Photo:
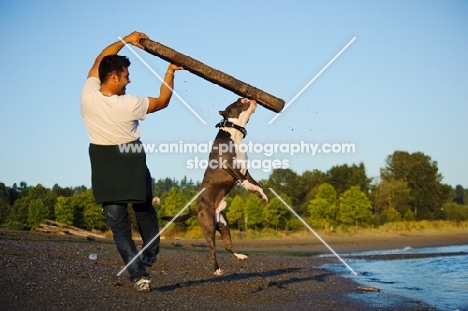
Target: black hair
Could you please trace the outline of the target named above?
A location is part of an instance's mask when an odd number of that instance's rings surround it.
[[[101,61],[99,65],[99,78],[102,83],[106,82],[109,78],[111,74],[115,72],[119,77],[122,72],[124,68],[129,68],[130,64],[128,57],[119,55],[106,55]]]

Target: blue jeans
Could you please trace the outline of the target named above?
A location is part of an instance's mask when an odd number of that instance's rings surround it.
[[[116,203],[108,202],[102,204],[106,219],[111,229],[119,253],[126,265],[134,258],[136,257],[139,252],[132,238],[132,231],[130,218],[127,209],[127,203]],[[158,220],[156,212],[152,204],[152,198],[151,175],[147,169],[146,184],[146,203],[131,204],[135,214],[136,220],[143,243],[142,248],[147,246],[159,232]],[[132,282],[136,281],[143,277],[150,277],[146,271],[145,266],[138,256],[127,268]],[[159,253],[160,238],[158,237],[142,253],[143,256],[154,257]]]

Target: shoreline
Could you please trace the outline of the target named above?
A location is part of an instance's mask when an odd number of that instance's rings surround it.
[[[338,234],[330,234],[318,233],[321,237],[333,250],[339,254],[346,254],[369,251],[377,251],[401,249],[408,247],[415,248],[422,248],[468,244],[468,231],[459,231],[455,232],[407,232],[403,233],[355,234],[350,235]],[[236,249],[240,251],[267,252],[276,252],[303,255],[312,255],[331,254],[331,251],[314,235],[310,234],[309,238],[302,235],[299,237],[289,237],[278,239],[236,239],[233,236],[233,243]],[[160,245],[171,246],[176,243],[186,246],[196,243],[204,244],[206,240],[200,239],[193,240],[174,238],[163,238]],[[222,240],[217,236],[217,247],[222,249]]]
[[[77,309],[141,309],[146,307],[161,310],[185,310],[202,309],[233,310],[290,310],[430,310],[430,307],[416,301],[408,301],[403,298],[388,297],[385,292],[371,293],[360,291],[356,282],[322,268],[324,264],[337,262],[336,258],[315,256],[331,252],[316,237],[286,238],[279,240],[237,240],[233,237],[234,246],[241,252],[250,253],[248,261],[236,261],[233,256],[222,249],[222,241],[217,241],[219,262],[225,274],[219,278],[212,275],[207,248],[190,246],[200,240],[162,239],[160,255],[155,266],[150,269],[153,280],[153,291],[147,294],[134,292],[126,272],[120,276],[116,275],[123,266],[112,240],[104,239],[88,240],[84,237],[46,233],[0,229],[0,264],[4,267],[0,273],[0,305],[10,310]],[[468,244],[468,235],[456,232],[409,235],[392,234],[375,236],[364,235],[342,236],[322,235],[323,239],[339,254],[363,251],[427,247]],[[90,253],[97,253],[97,261],[87,258]],[[376,300],[384,301],[381,305],[371,304]]]

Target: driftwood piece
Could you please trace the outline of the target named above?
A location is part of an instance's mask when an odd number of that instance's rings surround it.
[[[69,225],[57,221],[49,220],[45,220],[45,222],[35,229],[38,231],[48,233],[67,234],[72,235],[76,235],[85,237],[89,238],[90,237],[97,238],[106,239],[106,236],[102,234],[98,234],[93,232]]]
[[[155,42],[149,39],[143,39],[140,42],[147,52],[151,54],[159,57],[171,63],[184,67],[184,69],[202,78],[220,86],[242,97],[256,100],[262,106],[275,112],[279,112],[284,108],[285,101],[248,84],[237,79],[225,73],[208,66],[201,62],[188,56],[187,56],[157,42]]]

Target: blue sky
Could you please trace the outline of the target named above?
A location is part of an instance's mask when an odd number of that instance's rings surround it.
[[[271,125],[267,124],[276,114],[260,106],[247,125],[248,135],[245,142],[262,143],[353,143],[357,147],[354,154],[297,154],[293,156],[279,154],[269,158],[259,154],[248,154],[251,160],[279,159],[287,161],[290,168],[299,174],[314,169],[325,171],[336,165],[364,162],[369,177],[377,177],[387,157],[397,150],[424,153],[436,161],[445,184],[468,186],[468,147],[465,139],[468,126],[468,1],[238,1],[231,3],[216,1],[46,1],[2,1],[0,5],[0,52],[3,62],[0,78],[0,126],[1,132],[0,181],[9,186],[24,181],[31,185],[90,186],[89,141],[80,113],[80,91],[95,58],[104,47],[135,30],[145,32],[150,38],[289,102],[352,38],[356,39]],[[203,124],[174,96],[168,108],[147,117],[141,124],[143,142],[148,143],[206,143],[216,136],[215,124],[221,119],[218,112],[239,96],[185,71],[176,73],[175,90],[208,124]],[[154,178],[203,179],[203,169],[187,169],[187,160],[208,158],[206,153],[194,154],[148,154],[147,162]],[[144,96],[158,96],[160,81],[125,46],[119,54],[130,56],[132,81],[126,92]],[[163,75],[168,63],[137,48],[137,53],[158,73]],[[250,169],[255,179],[265,179],[271,174],[260,169]]]

